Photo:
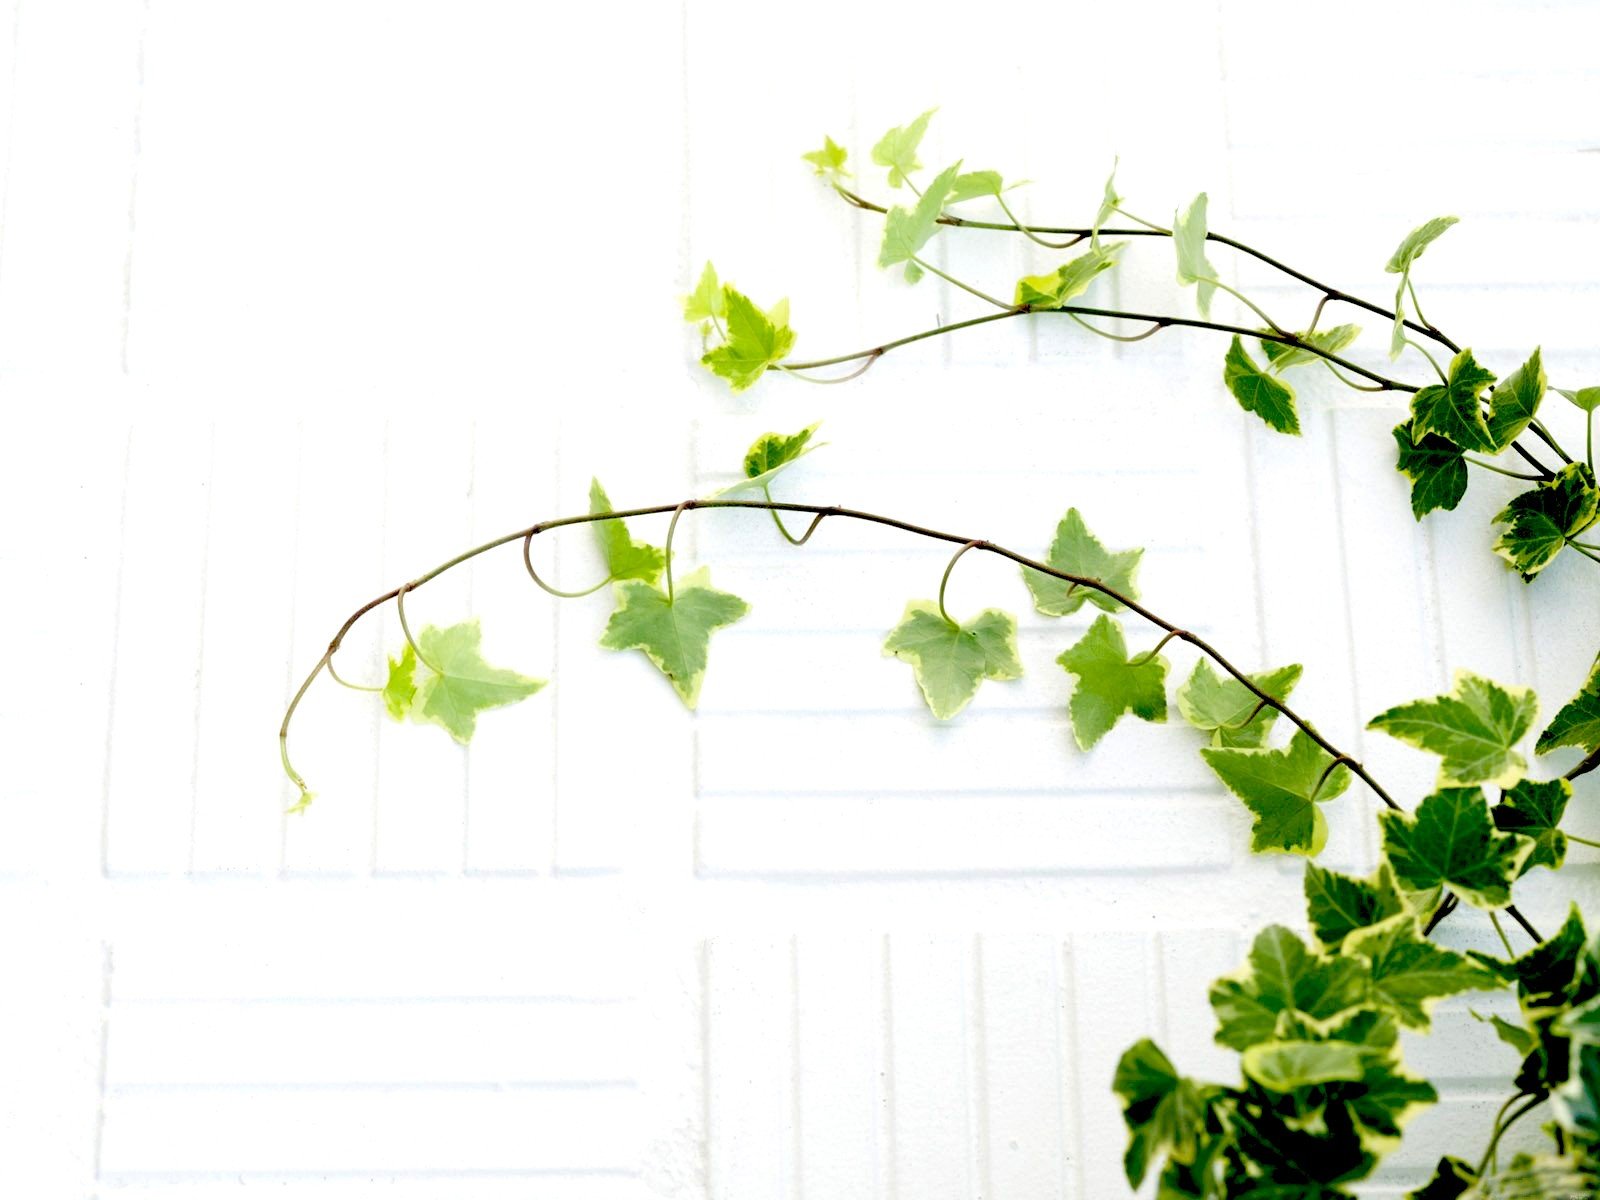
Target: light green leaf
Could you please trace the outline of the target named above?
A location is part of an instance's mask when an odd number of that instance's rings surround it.
[[[932,601],[913,601],[907,604],[904,616],[883,645],[885,653],[909,662],[931,713],[941,720],[954,717],[971,701],[983,679],[1012,680],[1023,674],[1016,643],[1016,622],[1011,615],[996,609],[987,609],[968,622],[958,624],[946,619]]]
[[[1366,1074],[1362,1053],[1356,1046],[1340,1042],[1278,1041],[1255,1044],[1242,1053],[1241,1068],[1246,1076],[1272,1091],[1283,1093],[1336,1081],[1358,1082]]]
[[[960,167],[958,162],[940,173],[927,187],[911,211],[897,206],[886,214],[884,234],[878,262],[880,267],[888,267],[900,263],[916,266],[911,261],[938,230],[938,220],[947,201]],[[908,270],[907,281],[916,282]]]
[[[1554,389],[1576,406],[1587,413],[1593,413],[1600,405],[1600,386],[1574,390],[1562,389]]]
[[[1130,663],[1120,625],[1108,615],[1100,615],[1080,641],[1056,658],[1058,663],[1078,678],[1068,706],[1076,742],[1081,749],[1089,749],[1115,725],[1126,711],[1153,723],[1166,721],[1167,705],[1164,687],[1167,661],[1160,656]]]
[[[596,541],[612,582],[633,579],[655,584],[665,564],[665,552],[658,547],[633,540],[623,519],[592,522]],[[609,513],[614,511],[605,492],[598,479],[592,479],[589,496],[591,513]]]
[[[1018,306],[1028,306],[1041,311],[1058,309],[1087,290],[1097,276],[1115,266],[1118,254],[1129,243],[1122,241],[1094,248],[1076,257],[1049,274],[1023,277],[1016,285],[1014,303]]]
[[[481,632],[477,619],[442,628],[427,625],[417,636],[420,657],[408,647],[399,664],[391,663],[391,678],[384,692],[385,704],[393,716],[406,685],[397,681],[396,667],[402,675],[406,658],[412,659],[414,691],[404,713],[415,721],[439,724],[457,741],[464,744],[472,739],[478,713],[522,700],[544,687],[547,681],[523,676],[511,670],[489,666],[480,653]]]
[[[717,375],[728,380],[733,391],[743,391],[755,383],[768,368],[782,360],[794,345],[794,332],[785,324],[775,324],[771,318],[744,295],[724,285],[727,341],[703,355],[701,361]]]
[[[938,109],[930,109],[905,126],[890,129],[872,149],[871,158],[875,164],[889,168],[888,182],[891,187],[897,188],[907,181],[908,177],[922,166],[916,156],[929,121]]]
[[[1252,829],[1252,849],[1257,852],[1280,851],[1314,856],[1322,850],[1327,838],[1327,824],[1317,805],[1339,795],[1348,787],[1350,774],[1342,764],[1328,773],[1327,768],[1335,760],[1298,729],[1287,748],[1276,750],[1202,748],[1202,757],[1257,818]]]
[[[1470,478],[1462,450],[1445,438],[1433,433],[1424,434],[1419,441],[1414,437],[1411,421],[1394,428],[1393,435],[1398,445],[1397,469],[1412,481],[1411,506],[1417,521],[1434,509],[1453,510],[1464,496]]]
[[[1361,327],[1353,324],[1342,324],[1325,330],[1295,334],[1300,340],[1329,354],[1336,354],[1354,342],[1361,332]],[[1305,348],[1263,339],[1261,346],[1274,372],[1281,372],[1293,366],[1324,361],[1320,356]]]
[[[1113,170],[1107,178],[1104,188],[1103,200],[1096,214],[1091,227],[1091,247],[1098,249],[1100,244],[1099,237],[1101,228],[1119,208],[1123,198],[1117,192],[1115,186],[1115,176],[1119,160],[1114,158]]]
[[[684,298],[684,316],[687,321],[721,320],[726,314],[726,301],[713,264],[707,261],[696,288]]]
[[[1511,903],[1511,888],[1532,848],[1532,841],[1496,831],[1481,788],[1447,788],[1424,799],[1414,815],[1395,811],[1379,812],[1385,851],[1399,886],[1412,893],[1428,893],[1447,885],[1475,908],[1500,909]]]
[[[1585,463],[1571,463],[1561,469],[1553,479],[1515,497],[1493,520],[1504,527],[1494,546],[1495,551],[1508,561],[1525,579],[1531,579],[1546,567],[1562,549],[1568,538],[1576,536],[1591,525],[1600,511],[1600,491],[1596,490],[1594,477]]]
[[[1220,748],[1260,748],[1279,711],[1270,705],[1265,705],[1238,680],[1216,674],[1205,657],[1198,659],[1190,677],[1178,690],[1176,699],[1180,714],[1194,727],[1211,734],[1211,745]],[[1285,700],[1302,675],[1302,667],[1297,663],[1271,671],[1250,676],[1251,682],[1276,700]]]
[[[1321,956],[1310,952],[1296,934],[1282,926],[1270,926],[1256,936],[1245,971],[1215,981],[1210,991],[1210,1001],[1220,1022],[1215,1039],[1220,1044],[1240,1051],[1277,1038],[1281,1018],[1286,1014],[1319,1029],[1366,1001],[1368,975],[1364,963],[1351,958]]]
[[[1421,256],[1428,245],[1460,219],[1453,216],[1432,218],[1407,234],[1386,264],[1385,272],[1406,274],[1414,261]]]
[[[1382,865],[1369,879],[1363,880],[1335,873],[1308,862],[1304,878],[1304,889],[1308,906],[1308,917],[1314,934],[1325,949],[1336,952],[1351,933],[1368,928],[1405,911],[1388,868]]]
[[[1124,1119],[1131,1138],[1123,1161],[1130,1186],[1140,1186],[1152,1161],[1166,1155],[1180,1162],[1192,1162],[1205,1127],[1206,1101],[1197,1085],[1178,1074],[1167,1056],[1149,1039],[1141,1039],[1120,1058],[1113,1081],[1113,1092],[1121,1099]]]
[[[779,474],[797,460],[825,443],[812,444],[810,440],[820,423],[815,423],[795,434],[765,433],[752,444],[743,460],[744,479],[717,492],[716,496],[723,497],[744,491],[764,492]]]
[[[1487,423],[1493,447],[1496,451],[1504,451],[1526,429],[1536,413],[1547,387],[1540,348],[1536,348],[1525,363],[1499,383],[1492,396]]]
[[[1495,445],[1482,409],[1482,392],[1496,377],[1476,363],[1470,349],[1464,349],[1451,360],[1446,384],[1421,387],[1413,396],[1411,405],[1413,435],[1435,432],[1464,450],[1495,452]]]
[[[1143,552],[1142,548],[1110,551],[1089,531],[1077,509],[1071,507],[1059,523],[1046,562],[1057,570],[1099,581],[1130,599],[1137,599],[1136,576]],[[1074,587],[1068,582],[1025,567],[1021,571],[1038,611],[1049,616],[1065,616],[1077,611],[1086,601],[1107,612],[1115,612],[1123,606],[1118,601],[1090,588]]]
[[[946,205],[954,204],[977,198],[989,196],[999,196],[1004,188],[1002,176],[998,172],[990,170],[963,173],[957,176],[953,183]]]
[[[1186,211],[1174,213],[1173,240],[1178,259],[1177,278],[1181,284],[1197,283],[1197,303],[1202,315],[1209,316],[1209,303],[1215,290],[1216,270],[1208,261],[1205,251],[1207,236],[1207,194],[1201,192]]]
[[[1600,657],[1597,658],[1588,678],[1576,696],[1559,710],[1550,724],[1540,735],[1535,748],[1537,753],[1544,754],[1561,746],[1575,746],[1587,751],[1600,745]]]
[[[710,633],[731,624],[746,615],[750,608],[741,598],[712,588],[708,568],[702,567],[675,582],[675,593],[670,601],[664,591],[637,579],[615,585],[619,604],[609,621],[599,644],[613,650],[639,649],[665,674],[688,708],[695,708],[707,663]]]
[[[820,149],[804,153],[801,158],[814,165],[816,175],[828,177],[832,182],[851,173],[844,169],[848,152],[830,137],[825,135],[824,144]]]
[[[403,720],[410,713],[417,691],[415,676],[417,663],[414,647],[408,642],[398,660],[392,657],[388,657],[388,675],[382,691],[382,699],[389,716],[397,721]]]
[[[1353,932],[1344,942],[1343,953],[1361,956],[1369,960],[1373,997],[1409,1028],[1427,1031],[1431,1026],[1431,1012],[1439,999],[1466,991],[1499,989],[1503,984],[1498,974],[1465,956],[1420,938],[1415,917],[1407,913],[1393,916],[1374,927]]]
[[[1239,336],[1235,334],[1225,357],[1223,380],[1245,411],[1257,413],[1263,421],[1276,430],[1293,435],[1300,435],[1300,428],[1292,388],[1258,366],[1245,349]]]
[[[1491,1014],[1487,1019],[1491,1024],[1500,1040],[1509,1046],[1524,1058],[1533,1051],[1539,1041],[1537,1035],[1523,1026],[1512,1023],[1497,1015]],[[1486,1019],[1474,1011],[1473,1015],[1480,1020]]]
[[[1505,791],[1501,801],[1492,811],[1495,826],[1503,832],[1519,834],[1533,841],[1533,848],[1523,867],[1523,873],[1541,864],[1555,870],[1561,867],[1567,850],[1567,838],[1559,826],[1572,795],[1571,785],[1566,779],[1559,778],[1537,783],[1524,778]]]
[[[1485,783],[1507,786],[1519,779],[1526,768],[1526,760],[1513,749],[1531,727],[1537,712],[1537,699],[1529,688],[1506,688],[1466,671],[1457,671],[1452,694],[1397,706],[1373,718],[1368,724],[1414,746],[1442,756],[1439,784],[1445,786]]]

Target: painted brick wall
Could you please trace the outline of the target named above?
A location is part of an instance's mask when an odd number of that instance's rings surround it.
[[[288,820],[272,735],[288,694],[351,607],[482,539],[584,506],[591,474],[622,504],[664,502],[725,486],[754,435],[823,420],[827,445],[784,478],[786,496],[879,509],[1035,550],[1071,504],[1113,545],[1145,544],[1144,595],[1246,664],[1305,663],[1301,707],[1399,793],[1421,796],[1431,763],[1361,729],[1372,712],[1442,687],[1463,666],[1539,690],[1548,712],[1584,675],[1600,629],[1591,571],[1566,561],[1527,590],[1489,555],[1486,519],[1511,491],[1477,480],[1460,513],[1413,526],[1391,460],[1395,402],[1307,383],[1302,440],[1269,434],[1222,394],[1217,341],[1175,333],[1123,348],[1038,320],[921,345],[839,389],[772,381],[732,398],[699,374],[674,302],[707,257],[758,298],[791,297],[803,352],[830,353],[972,313],[933,280],[911,290],[873,270],[876,227],[813,186],[795,156],[829,130],[860,159],[880,130],[940,103],[927,154],[1038,180],[1015,198],[1037,220],[1086,214],[1116,153],[1131,206],[1157,217],[1206,188],[1216,226],[1365,295],[1386,295],[1382,263],[1400,234],[1438,211],[1463,217],[1419,272],[1430,316],[1503,370],[1540,343],[1557,382],[1600,379],[1600,77],[1591,61],[1600,15],[1587,3],[1358,4],[1300,19],[1256,0],[1107,9],[1031,3],[997,12],[816,3],[801,10],[706,1],[551,11],[526,5],[0,1],[0,389],[0,545],[11,686],[0,689],[8,818],[0,861],[0,1196],[67,1198],[351,1197],[1002,1200],[1120,1196],[1121,1126],[1106,1085],[1120,1050],[1149,1033],[1194,1074],[1226,1074],[1203,995],[1268,920],[1299,921],[1298,865],[1247,855],[1248,818],[1200,764],[1182,727],[1122,726],[1089,756],[1073,749],[1063,713],[1070,681],[1050,661],[1088,622],[1021,617],[1025,679],[986,687],[958,723],[935,724],[880,640],[910,597],[932,595],[946,555],[885,532],[830,523],[796,552],[752,514],[695,513],[679,545],[755,609],[716,642],[699,714],[689,717],[641,659],[596,649],[604,605],[553,602],[527,585],[513,547],[414,595],[418,621],[481,614],[493,656],[555,681],[529,704],[487,717],[471,750],[388,724],[365,698],[319,684],[304,709],[295,755],[321,795],[310,815]],[[1440,1151],[1485,1129],[1512,1067],[1457,1003],[1409,1054],[1444,1096],[1369,1193],[1397,1197]],[[1330,864],[1361,869],[1376,851],[1370,803],[1356,790],[1330,805]],[[945,266],[1003,283],[1041,260],[1020,244],[944,241]],[[1013,570],[966,558],[949,592],[957,609],[1026,605]],[[399,631],[386,614],[357,627],[340,659],[348,678],[376,679]],[[1107,294],[1170,307],[1170,262],[1143,246]],[[582,532],[540,539],[552,575],[572,587],[596,571]],[[1223,265],[1275,312],[1304,303],[1259,266]],[[1596,859],[1577,847],[1562,883],[1600,901]],[[1553,925],[1563,891],[1536,875],[1524,907]],[[1585,782],[1573,829],[1600,836]],[[1448,940],[1485,945],[1486,930],[1460,918]]]

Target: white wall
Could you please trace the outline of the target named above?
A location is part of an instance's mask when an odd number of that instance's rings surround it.
[[[1122,1195],[1111,1064],[1136,1036],[1154,1034],[1189,1072],[1227,1076],[1203,993],[1266,921],[1299,921],[1299,865],[1247,856],[1248,818],[1201,765],[1182,726],[1123,725],[1089,756],[1070,747],[1057,654],[1087,622],[1022,616],[1026,679],[988,685],[958,723],[937,726],[879,642],[908,598],[933,594],[944,551],[833,521],[797,552],[752,515],[688,517],[681,545],[755,610],[716,642],[699,716],[690,718],[640,658],[598,650],[601,601],[555,603],[526,585],[513,548],[416,594],[419,621],[482,614],[492,652],[555,685],[518,709],[490,715],[466,755],[436,731],[389,726],[366,698],[318,683],[296,733],[296,758],[321,795],[310,815],[289,820],[272,737],[288,692],[353,606],[495,532],[582,509],[592,472],[621,504],[671,502],[725,484],[754,434],[823,420],[828,445],[784,479],[787,497],[881,509],[1038,552],[1069,504],[1113,545],[1146,544],[1145,596],[1252,667],[1303,661],[1302,710],[1409,800],[1423,794],[1431,763],[1361,728],[1382,707],[1440,689],[1461,666],[1540,690],[1547,714],[1576,688],[1600,639],[1593,569],[1564,561],[1526,589],[1490,555],[1487,518],[1513,489],[1477,479],[1461,512],[1413,525],[1391,454],[1398,402],[1306,385],[1304,439],[1273,436],[1224,395],[1217,339],[1173,332],[1126,349],[1041,321],[924,344],[838,389],[773,380],[736,399],[699,373],[674,304],[707,257],[758,299],[790,295],[802,353],[834,353],[977,310],[931,281],[912,291],[871,269],[877,228],[817,188],[796,156],[831,131],[861,159],[880,130],[940,103],[927,155],[1038,180],[1016,199],[1035,220],[1085,218],[1115,153],[1130,206],[1159,216],[1206,188],[1216,226],[1374,299],[1388,294],[1381,266],[1402,233],[1440,211],[1463,217],[1418,270],[1429,316],[1503,371],[1540,343],[1557,383],[1600,380],[1600,78],[1592,64],[1598,10],[1586,3],[1352,5],[1290,21],[1277,4],[904,6],[251,4],[1,2],[0,356],[6,830],[0,854],[0,1193],[30,1197],[556,1197],[1013,1198]],[[1513,1064],[1458,1004],[1410,1054],[1445,1096],[1371,1194],[1398,1195],[1441,1148],[1477,1145]],[[1375,852],[1372,806],[1358,787],[1331,806],[1330,864],[1361,867]],[[944,242],[947,266],[1005,285],[1035,259],[1018,242]],[[1014,573],[968,557],[951,585],[952,605],[1026,607]],[[1560,885],[1530,879],[1524,908],[1554,925],[1568,886],[1596,899],[1595,856],[1578,847]],[[1115,296],[1179,306],[1162,245],[1141,246]],[[341,658],[347,676],[372,680],[399,633],[387,615],[359,628]],[[541,548],[570,587],[595,569],[581,534]],[[1304,302],[1258,268],[1227,261],[1256,298],[1287,314]],[[1600,835],[1587,780],[1571,821]],[[1459,917],[1447,938],[1480,943],[1486,931]]]

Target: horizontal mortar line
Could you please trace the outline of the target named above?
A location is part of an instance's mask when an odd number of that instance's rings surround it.
[[[494,1093],[568,1091],[637,1091],[638,1080],[620,1078],[616,1079],[572,1080],[444,1081],[422,1080],[379,1081],[373,1080],[285,1082],[281,1081],[231,1080],[227,1082],[187,1081],[157,1082],[108,1082],[107,1089],[109,1095],[252,1093],[258,1092],[381,1093]]]
[[[377,1168],[340,1168],[255,1171],[217,1170],[115,1170],[103,1172],[96,1182],[113,1186],[177,1183],[222,1183],[329,1182],[396,1183],[416,1181],[464,1182],[533,1179],[641,1179],[641,1170],[621,1167],[539,1167],[494,1169],[468,1168],[429,1168],[396,1170]]]
[[[696,868],[696,879],[712,881],[747,882],[767,882],[809,886],[860,883],[939,882],[966,881],[981,883],[998,880],[1058,879],[1080,876],[1102,879],[1118,875],[1130,878],[1192,876],[1206,876],[1233,871],[1232,860],[1209,867],[1191,863],[1175,866],[1056,867],[893,871],[888,869],[853,872],[836,870],[811,872],[803,870],[782,871]]]
[[[112,995],[115,1006],[274,1006],[297,1007],[417,1006],[421,1007],[472,1004],[503,1006],[541,1005],[568,1005],[589,1007],[630,1005],[638,1002],[636,997],[625,995],[590,996],[558,994],[502,995],[461,994],[376,996],[326,996],[304,995],[270,996],[251,995],[191,996],[137,996],[119,997]]]
[[[900,797],[911,795],[933,799],[987,798],[1004,799],[1015,797],[1072,799],[1096,799],[1115,796],[1172,796],[1198,800],[1226,800],[1229,794],[1222,789],[1176,788],[1161,784],[1128,785],[1071,789],[1027,787],[1008,788],[984,787],[956,788],[933,788],[911,785],[905,790],[875,789],[856,792],[813,789],[792,789],[770,792],[753,792],[699,788],[696,792],[697,798],[715,798],[767,804],[782,800],[833,799],[863,802],[887,796]]]

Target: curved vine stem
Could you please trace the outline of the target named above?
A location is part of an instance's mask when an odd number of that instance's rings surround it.
[[[979,541],[973,540],[966,543],[957,550],[947,564],[941,579],[938,591],[937,604],[940,614],[947,623],[953,627],[959,628],[959,623],[949,616],[945,603],[946,590],[950,578],[956,564],[965,553],[983,544]]]
[[[327,670],[330,676],[335,682],[348,689],[365,692],[380,693],[386,689],[382,686],[362,685],[345,680],[339,675],[331,659],[327,662]]]
[[[413,636],[408,624],[404,607],[404,598],[406,594],[415,585],[407,584],[398,589],[396,595],[396,608],[401,628],[406,640],[419,662],[428,667],[436,673],[442,673],[427,657],[423,652]]]
[[[474,547],[426,573],[363,604],[343,622],[323,654],[292,697],[279,728],[280,754],[286,774],[306,794],[305,782],[292,765],[287,748],[288,731],[299,704],[351,628],[366,614],[393,599],[399,606],[402,596],[455,566],[501,546],[559,528],[602,521],[672,514],[667,539],[667,596],[672,597],[671,543],[678,521],[685,511],[701,509],[744,509],[856,520],[961,547],[956,557],[970,549],[996,555],[1019,566],[1104,595],[1169,635],[1166,640],[1179,639],[1195,647],[1261,702],[1275,709],[1326,753],[1348,766],[1386,807],[1399,811],[1400,806],[1360,762],[1338,749],[1284,701],[1271,696],[1208,641],[1166,619],[1098,579],[1071,573],[984,539],[946,532],[886,515],[834,505],[828,506],[767,500],[695,499],[606,513],[590,513],[541,522]]]
[[[614,576],[609,574],[597,584],[587,589],[572,591],[559,589],[545,582],[538,574],[531,561],[531,549],[532,535],[523,538],[523,561],[527,572],[534,583],[547,593],[558,598],[569,599],[581,598],[593,594],[612,582]]]

